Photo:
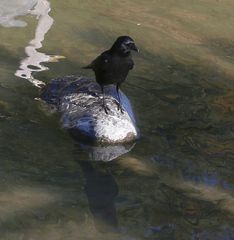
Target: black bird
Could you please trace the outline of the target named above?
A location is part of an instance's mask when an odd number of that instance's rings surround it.
[[[131,54],[131,51],[139,51],[135,44],[133,39],[128,36],[121,36],[117,38],[117,39],[109,50],[105,51],[94,60],[87,66],[83,68],[88,69],[92,69],[95,73],[97,83],[100,85],[103,96],[103,107],[107,115],[109,108],[105,105],[105,101],[104,86],[111,84],[116,84],[116,88],[118,99],[117,105],[119,110],[123,113],[123,109],[121,106],[119,92],[120,85],[124,82],[128,74],[129,70],[133,69],[134,65]]]

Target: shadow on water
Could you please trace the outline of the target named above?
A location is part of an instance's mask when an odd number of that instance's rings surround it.
[[[1,202],[8,200],[1,209],[1,222],[0,229],[1,237],[12,239],[19,236],[26,239],[57,239],[58,236],[70,239],[84,238],[109,239],[136,239],[140,236],[147,239],[215,239],[233,239],[233,231],[229,225],[223,225],[224,222],[232,219],[234,210],[232,207],[233,201],[229,196],[230,205],[228,207],[224,199],[216,200],[211,198],[216,195],[205,187],[194,185],[194,189],[183,181],[179,182],[177,178],[171,178],[171,183],[165,183],[164,179],[158,178],[159,174],[152,171],[152,166],[146,166],[142,161],[138,162],[141,166],[137,166],[137,160],[131,160],[127,157],[108,164],[100,162],[78,161],[74,173],[66,172],[62,169],[58,172],[51,171],[43,177],[40,173],[39,179],[34,175],[23,176],[21,171],[13,176],[7,176],[1,173],[2,178],[6,180],[1,186]],[[142,183],[136,186],[135,181]],[[228,198],[223,192],[223,197]],[[7,190],[10,186],[11,191]]]
[[[109,227],[114,230],[117,230],[118,223],[117,222],[117,217],[116,210],[114,202],[115,199],[118,194],[118,186],[112,174],[109,172],[95,169],[91,162],[85,161],[80,161],[79,164],[83,171],[84,176],[86,181],[85,188],[86,195],[89,203],[89,208],[94,218],[96,228],[101,232],[105,233]]]
[[[78,182],[83,178],[78,174],[71,175],[67,174],[63,179],[58,171],[57,181],[51,173],[49,184],[60,190],[54,192],[59,195],[53,202],[45,207],[34,208],[33,213],[25,209],[26,213],[17,215],[16,220],[3,220],[2,236],[7,236],[9,232],[17,234],[21,233],[28,238],[33,237],[38,240],[42,230],[44,239],[56,239],[56,233],[67,238],[68,231],[72,232],[71,240],[79,235],[85,239],[86,235],[93,236],[100,233],[101,239],[119,239],[119,236],[145,239],[191,239],[233,239],[233,232],[229,223],[233,220],[232,198],[223,189],[230,190],[232,175],[229,151],[233,150],[232,145],[222,148],[222,140],[232,136],[232,126],[229,119],[225,116],[215,114],[216,111],[224,111],[212,104],[216,99],[229,93],[227,89],[217,91],[213,85],[207,84],[205,92],[201,79],[192,89],[191,87],[197,77],[205,74],[211,82],[213,74],[212,70],[203,72],[177,62],[161,58],[161,67],[167,65],[173,66],[173,70],[168,71],[165,77],[170,76],[172,80],[170,84],[162,79],[150,91],[144,89],[145,99],[138,105],[135,93],[131,94],[138,113],[144,112],[144,116],[140,120],[141,128],[144,134],[141,142],[136,145],[131,154],[138,157],[132,161],[128,155],[110,163],[100,163],[76,161],[80,168],[74,170],[81,171],[85,182],[84,192],[82,186],[76,187],[74,178]],[[184,79],[190,78],[183,74],[187,71],[194,74],[194,80],[186,84],[177,83],[173,80],[173,76],[176,72]],[[133,88],[125,87],[128,92],[135,88],[144,87],[144,79],[138,78],[143,82],[131,83]],[[154,108],[155,114],[152,120],[152,110],[146,108],[148,104]],[[220,156],[225,160],[220,168]],[[93,157],[96,150],[89,151]],[[31,225],[32,231],[24,229]],[[92,213],[92,217],[87,217],[88,212]],[[112,237],[107,233],[118,234]],[[30,176],[29,183],[34,176]],[[49,191],[48,196],[54,194]],[[150,97],[156,95],[156,99]],[[48,187],[42,186],[42,190]],[[209,195],[215,197],[209,199]],[[39,234],[35,229],[39,228]],[[61,188],[60,184],[66,185]],[[88,203],[84,202],[87,197]],[[120,232],[121,227],[125,228]]]
[[[144,114],[140,120],[141,128],[144,134],[142,139],[133,150],[132,155],[136,155],[138,160],[133,161],[127,156],[114,162],[108,163],[107,170],[103,170],[104,166],[100,163],[78,161],[86,182],[84,191],[88,201],[88,210],[92,214],[96,228],[93,233],[97,230],[103,233],[114,232],[122,226],[127,229],[120,234],[151,239],[200,239],[233,239],[233,233],[230,223],[233,218],[233,201],[230,194],[225,192],[231,190],[232,180],[231,161],[233,148],[227,144],[227,139],[231,139],[233,133],[231,121],[232,116],[226,117],[225,112],[225,103],[217,106],[215,102],[218,98],[228,95],[230,90],[225,87],[218,89],[214,85],[213,78],[216,74],[217,68],[202,71],[197,69],[167,58],[160,57],[159,65],[166,75],[149,90],[143,89],[145,100],[138,106],[136,92],[131,94],[137,111]],[[126,87],[127,92],[133,89],[145,88],[144,84],[147,79],[137,78],[138,82],[130,83],[133,87]],[[71,228],[75,236],[79,235],[74,229],[80,224],[74,220]],[[175,75],[181,77],[182,83],[177,83],[174,78]],[[61,211],[70,211],[71,205]],[[227,77],[219,73],[221,80]],[[73,199],[81,197],[79,192]],[[152,120],[152,107],[155,114]],[[75,207],[79,211],[81,204]],[[174,67],[166,70],[168,65]],[[68,231],[65,225],[63,231]],[[205,76],[204,81],[200,76]],[[55,212],[60,210],[54,208]],[[148,168],[144,164],[149,164]],[[149,69],[149,73],[153,70]]]
[[[67,239],[77,239],[78,236],[82,239],[96,237],[102,239],[119,239],[111,234],[117,234],[118,230],[118,224],[115,203],[115,199],[118,194],[118,186],[111,172],[103,165],[98,163],[87,161],[77,161],[78,165],[73,174],[64,171],[50,172],[50,174],[34,176],[30,174],[26,175],[21,172],[15,173],[11,176],[7,176],[1,171],[1,178],[5,178],[5,183],[1,183],[1,194],[0,198],[1,202],[8,202],[4,204],[4,208],[0,208],[1,216],[0,223],[0,230],[1,238],[8,239],[57,239],[58,236]],[[83,192],[83,182],[85,183]]]

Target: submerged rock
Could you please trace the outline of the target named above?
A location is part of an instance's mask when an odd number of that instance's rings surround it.
[[[67,129],[77,140],[86,140],[92,142],[113,144],[120,143],[125,143],[133,141],[137,139],[139,135],[131,105],[127,97],[120,91],[121,102],[124,112],[119,111],[116,104],[117,98],[117,94],[114,85],[109,85],[105,87],[105,101],[110,110],[107,115],[102,106],[102,96],[100,86],[93,80],[85,77],[71,76],[65,76],[51,81],[42,91],[41,95],[41,99],[61,113],[61,119],[63,127]]]

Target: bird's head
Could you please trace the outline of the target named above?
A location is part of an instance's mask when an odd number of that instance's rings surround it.
[[[111,48],[111,50],[115,52],[119,52],[123,54],[127,55],[132,51],[137,51],[137,52],[139,51],[135,44],[134,40],[131,37],[127,36],[121,36],[116,39],[118,40],[116,40]]]

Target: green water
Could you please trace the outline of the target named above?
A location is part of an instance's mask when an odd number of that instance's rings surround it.
[[[46,114],[35,99],[39,94],[39,89],[25,79],[15,76],[21,61],[26,58],[25,48],[34,37],[39,24],[40,15],[31,14],[27,11],[19,13],[16,19],[24,22],[5,21],[0,28],[0,193],[0,240],[30,240],[117,239],[204,240],[230,240],[234,238],[233,224],[234,220],[234,85],[234,3],[230,0],[219,1],[211,0],[162,0],[131,0],[62,1],[50,0],[51,10],[49,14],[53,21],[38,52],[67,57],[56,62],[41,63],[49,70],[33,73],[33,77],[46,83],[55,77],[74,74],[93,76],[93,73],[80,69],[102,51],[108,48],[119,35],[130,35],[135,41],[140,50],[140,54],[134,54],[135,67],[122,88],[132,102],[141,132],[141,138],[130,152],[108,163],[89,161],[89,154],[85,151],[62,129],[57,115]],[[21,2],[3,0],[1,8],[12,2]],[[13,3],[7,10],[21,9]],[[9,22],[15,26],[9,27]]]

